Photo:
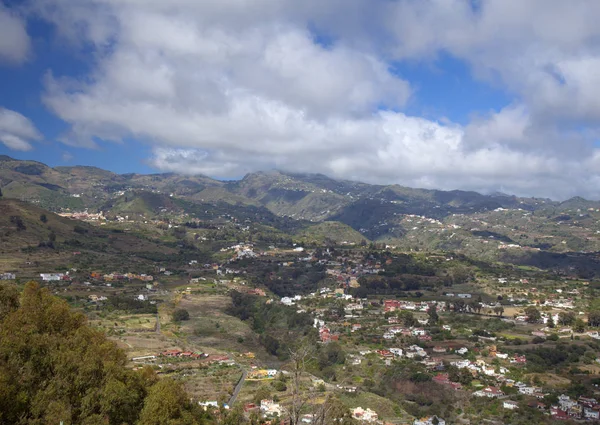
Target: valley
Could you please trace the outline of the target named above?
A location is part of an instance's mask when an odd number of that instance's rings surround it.
[[[48,167],[40,163],[1,157],[0,166],[0,276],[3,286],[23,289],[33,280],[84,315],[90,327],[103,333],[125,353],[127,371],[152,370],[159,379],[180,384],[204,423],[299,423],[460,424],[527,424],[600,420],[599,380],[600,366],[600,203],[575,198],[565,202],[455,191],[446,192],[338,181],[322,176],[274,172],[249,174],[239,181],[217,181],[204,176],[156,175],[119,175],[91,167]]]

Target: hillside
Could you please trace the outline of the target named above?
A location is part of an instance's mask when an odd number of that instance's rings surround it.
[[[145,263],[145,258],[157,255],[173,255],[179,252],[172,247],[128,233],[113,231],[79,221],[64,218],[29,203],[11,199],[0,199],[0,254],[3,269],[8,270],[23,266],[24,261],[48,266],[49,271],[54,271],[54,264],[69,264],[93,261],[97,263],[112,263],[116,268],[118,264]]]
[[[0,160],[0,186],[6,196],[26,201],[53,211],[101,211],[106,214],[148,219],[166,215],[217,221],[232,218],[240,222],[248,221],[267,225],[293,235],[306,227],[306,222],[320,223],[335,222],[345,225],[340,232],[353,241],[368,240],[397,244],[407,248],[477,250],[498,250],[497,242],[559,252],[599,250],[595,235],[600,202],[576,198],[562,202],[533,198],[521,198],[500,193],[488,195],[467,191],[443,191],[408,188],[397,185],[373,185],[357,182],[336,180],[320,174],[298,174],[275,171],[250,173],[240,180],[223,182],[204,176],[187,176],[170,173],[145,175],[133,174],[120,175],[93,167],[50,167],[34,161],[20,161],[4,156]],[[435,225],[414,226],[409,219],[410,215],[438,221]],[[322,240],[325,225],[316,232]],[[350,235],[347,226],[355,233]]]

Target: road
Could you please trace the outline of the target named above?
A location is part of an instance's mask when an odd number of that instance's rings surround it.
[[[233,393],[228,403],[229,407],[231,408],[235,402],[238,395],[241,390],[247,376],[247,371],[243,369],[240,367],[242,371],[242,376],[239,381],[235,388]]]

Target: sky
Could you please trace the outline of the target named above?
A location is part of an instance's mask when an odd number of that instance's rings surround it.
[[[563,199],[578,196],[600,200],[600,26],[599,0],[186,0],[0,0],[0,154],[57,165],[92,165],[122,173],[176,172],[230,179],[255,171],[277,170],[326,174],[330,177],[425,188],[471,190]]]

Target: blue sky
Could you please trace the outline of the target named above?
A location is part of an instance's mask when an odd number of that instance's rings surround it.
[[[599,31],[596,24],[600,9],[586,1],[532,0],[526,3],[515,0],[469,0],[330,1],[257,0],[251,4],[228,0],[217,3],[176,0],[168,5],[158,0],[119,2],[104,0],[48,0],[44,2],[0,0],[0,154],[58,165],[92,165],[118,172],[177,172],[235,178],[252,171],[271,169],[323,173],[334,177],[432,188],[506,192],[562,199],[576,194],[600,199],[600,154],[599,150],[600,104],[592,94],[600,82]]]

